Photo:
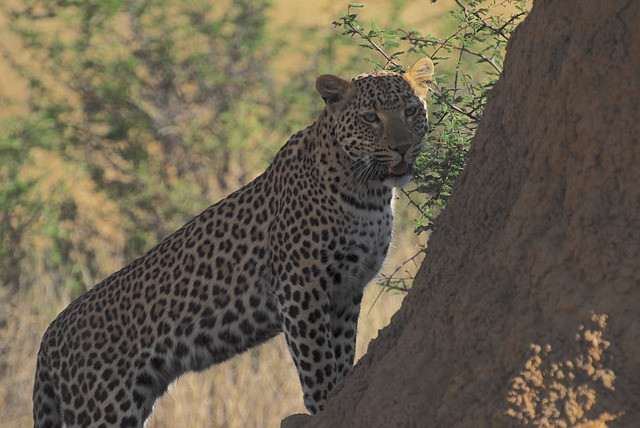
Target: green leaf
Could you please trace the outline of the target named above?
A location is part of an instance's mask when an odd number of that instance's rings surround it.
[[[400,46],[400,45],[401,44],[394,40],[388,40],[384,42],[383,46],[387,48],[396,48]]]

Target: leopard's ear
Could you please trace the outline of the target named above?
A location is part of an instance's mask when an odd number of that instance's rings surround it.
[[[434,70],[434,66],[430,58],[426,57],[421,59],[415,64],[403,75],[404,79],[408,82],[416,94],[423,99],[426,99],[428,94],[429,88],[432,81]]]
[[[351,82],[340,78],[334,75],[325,74],[319,76],[316,81],[316,89],[324,100],[328,108],[332,111],[341,106],[344,102],[350,98],[356,86]]]

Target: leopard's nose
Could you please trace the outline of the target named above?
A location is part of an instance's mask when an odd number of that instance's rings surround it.
[[[391,149],[396,152],[402,156],[404,156],[409,150],[411,146],[410,142],[405,144],[403,144],[392,147]]]

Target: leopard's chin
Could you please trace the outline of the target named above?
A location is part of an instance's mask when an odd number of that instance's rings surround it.
[[[389,166],[387,171],[389,176],[394,176],[398,177],[403,176],[407,174],[411,174],[412,166],[412,165],[404,161],[402,161],[396,165],[392,166]]]
[[[402,161],[395,165],[388,167],[385,174],[384,173],[383,182],[393,187],[400,187],[410,182],[413,177],[412,172],[412,164]]]

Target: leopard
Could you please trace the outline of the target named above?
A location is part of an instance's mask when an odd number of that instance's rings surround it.
[[[157,400],[179,376],[219,364],[282,333],[298,373],[305,407],[312,416],[323,410],[329,395],[344,379],[354,364],[357,325],[364,288],[376,277],[386,257],[392,240],[394,191],[413,179],[415,161],[421,153],[428,128],[427,100],[434,69],[432,61],[426,56],[406,71],[379,70],[346,80],[328,73],[317,77],[315,87],[325,104],[314,124],[294,134],[275,155],[267,169],[254,180],[209,207],[137,259],[75,298],[53,321],[44,333],[38,353],[33,395],[34,427],[73,427],[145,427]]]

